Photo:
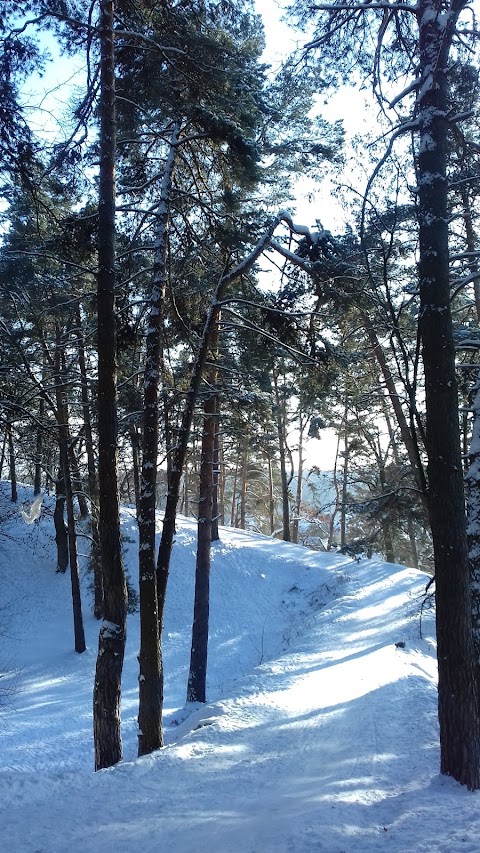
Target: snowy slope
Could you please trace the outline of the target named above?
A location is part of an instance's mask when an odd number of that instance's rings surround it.
[[[89,615],[88,576],[83,568],[84,606],[88,651],[79,657],[73,650],[69,577],[55,574],[52,504],[46,500],[40,521],[27,527],[3,492],[0,505],[0,634],[0,666],[11,673],[0,680],[0,689],[13,688],[0,712],[0,810],[2,849],[24,853],[173,851],[207,853],[335,853],[480,852],[480,798],[438,774],[438,756],[433,619],[430,611],[424,615],[420,637],[419,607],[426,578],[420,572],[379,562],[355,562],[341,556],[318,553],[256,535],[226,530],[213,550],[208,706],[184,708],[193,596],[195,525],[182,518],[174,548],[166,617],[165,648],[166,749],[152,756],[136,760],[138,615],[129,616],[123,699],[124,764],[93,774],[91,705],[98,625]],[[123,514],[126,564],[133,582],[136,572],[136,526],[131,510]],[[24,490],[19,500],[31,500],[31,491]]]

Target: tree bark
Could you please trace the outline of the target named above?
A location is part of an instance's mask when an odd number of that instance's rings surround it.
[[[131,424],[129,432],[132,451],[133,475],[135,502],[137,520],[140,512],[140,494],[141,490],[140,481],[140,461],[139,434],[136,424]],[[129,483],[127,479],[128,487],[130,489]]]
[[[36,431],[35,465],[34,480],[34,496],[40,495],[41,491],[42,469],[43,432],[42,424],[45,411],[45,401],[42,395],[39,401],[39,424]]]
[[[54,515],[53,515],[55,531],[56,533],[55,537],[57,549],[57,572],[65,573],[68,567],[69,562],[68,539],[67,531],[64,520],[65,498],[65,487],[63,469],[60,465],[55,486],[56,497]]]
[[[269,521],[270,535],[273,536],[275,529],[274,513],[275,511],[274,488],[273,483],[273,474],[272,457],[269,449],[267,458],[268,470],[268,483],[269,505]]]
[[[239,525],[240,529],[245,530],[246,528],[246,512],[247,500],[248,478],[249,448],[249,433],[247,428],[243,441],[242,455],[240,473],[240,512]]]
[[[288,480],[286,466],[286,446],[285,423],[284,401],[281,401],[278,384],[278,377],[275,367],[272,371],[275,395],[275,404],[277,428],[280,463],[282,503],[282,539],[285,541],[291,541],[290,524],[290,512],[288,486]]]
[[[76,539],[76,531],[74,511],[72,482],[69,461],[69,446],[71,442],[68,421],[68,410],[62,394],[62,365],[61,352],[62,344],[60,326],[56,323],[56,340],[54,364],[54,377],[56,400],[56,409],[58,421],[59,444],[60,454],[60,466],[62,471],[67,513],[67,532],[70,569],[74,632],[74,646],[76,652],[83,653],[86,649],[81,600]],[[61,523],[63,525],[63,510]]]
[[[469,469],[466,477],[467,487],[467,509],[468,521],[467,532],[470,564],[471,586],[471,598],[473,633],[475,656],[477,690],[480,695],[480,377],[476,384],[473,406],[473,414],[472,437],[469,458]]]
[[[335,520],[340,508],[340,487],[337,473],[338,471],[338,464],[340,453],[340,447],[341,435],[339,431],[338,435],[333,473],[333,484],[335,491],[335,504],[331,513],[329,522],[329,526],[327,546],[327,551],[331,550],[334,544],[335,524]]]
[[[83,485],[80,475],[78,460],[71,442],[70,443],[68,448],[69,466],[71,472],[72,486],[73,493],[77,500],[79,510],[81,519],[85,521],[90,516],[87,500],[85,496]]]
[[[220,399],[218,394],[215,395],[215,425],[214,438],[213,461],[213,482],[212,515],[211,540],[213,542],[220,540],[219,529],[219,521],[221,514],[220,465]]]
[[[238,477],[239,465],[238,461],[239,451],[239,446],[238,444],[237,456],[235,462],[235,466],[233,483],[232,488],[232,497],[230,519],[230,524],[231,528],[236,527],[237,511],[237,493]]]
[[[478,702],[475,679],[463,480],[458,413],[458,403],[449,283],[447,186],[447,66],[455,24],[462,4],[454,4],[447,13],[441,0],[420,0],[417,9],[419,32],[419,65],[421,76],[417,101],[417,112],[420,134],[417,164],[418,186],[419,238],[420,329],[425,379],[426,411],[426,434],[428,461],[428,503],[434,550],[436,586],[436,612],[439,682],[438,693],[441,757],[441,771],[473,789],[480,787],[480,736]]]
[[[194,607],[190,663],[187,691],[187,702],[206,702],[206,683],[208,648],[209,614],[209,591],[212,531],[213,487],[213,471],[215,436],[217,422],[216,413],[216,397],[213,393],[204,403],[204,423],[202,436],[197,541]]]
[[[117,454],[118,445],[116,362],[115,270],[115,153],[116,137],[114,51],[114,5],[112,0],[100,0],[100,170],[99,193],[97,301],[98,323],[98,431],[99,453],[99,527],[103,573],[104,599],[104,619],[100,630],[93,700],[95,763],[96,771],[113,765],[122,759],[122,746],[120,717],[121,683],[126,637],[127,595],[121,546]]]
[[[299,527],[303,488],[303,466],[304,462],[303,455],[303,445],[304,427],[303,414],[300,410],[299,415],[299,433],[298,456],[298,465],[294,517],[292,524],[292,542],[298,544],[299,534]]]
[[[9,472],[11,487],[11,502],[16,503],[18,499],[15,453],[12,426],[12,421],[8,419],[6,428],[8,440],[9,462]]]
[[[175,124],[163,177],[157,216],[158,220],[146,347],[146,356],[143,386],[143,447],[141,481],[138,518],[139,540],[140,643],[140,649],[138,657],[140,670],[139,676],[138,755],[145,755],[163,746],[162,718],[163,690],[161,651],[159,639],[159,630],[155,556],[157,464],[159,427],[159,393],[166,279],[166,259],[168,235],[169,199],[179,128]]]
[[[347,414],[347,403],[345,409],[344,432],[344,444],[343,461],[340,510],[340,548],[343,553],[347,544],[346,533],[346,512],[348,496],[349,457],[350,453],[349,448],[348,419]]]
[[[87,459],[88,484],[91,506],[91,525],[92,541],[90,557],[94,581],[94,618],[99,619],[103,617],[103,582],[100,539],[99,534],[99,492],[97,471],[95,459],[91,418],[91,404],[86,363],[84,338],[82,328],[80,305],[77,305],[76,322],[77,341],[81,386],[81,392],[83,423],[85,435],[85,446]]]
[[[3,435],[2,448],[0,456],[0,479],[4,478],[3,477],[3,468],[5,463],[5,459],[7,446],[7,439],[8,437],[6,429]]]

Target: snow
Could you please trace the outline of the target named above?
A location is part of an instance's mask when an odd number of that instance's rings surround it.
[[[425,609],[420,626],[420,608],[427,577],[419,571],[378,561],[355,561],[336,554],[319,553],[258,535],[225,529],[213,550],[208,705],[185,705],[193,598],[196,534],[193,520],[179,519],[169,583],[164,643],[166,748],[150,756],[137,759],[138,614],[129,615],[123,686],[122,717],[125,762],[109,770],[93,773],[92,694],[99,623],[91,617],[85,559],[81,578],[88,649],[82,656],[74,653],[69,577],[56,573],[51,497],[45,496],[40,519],[27,527],[4,486],[0,494],[0,551],[2,567],[0,602],[1,664],[6,674],[0,681],[5,694],[0,714],[0,802],[3,849],[28,853],[132,853],[162,849],[204,853],[347,853],[451,853],[480,851],[480,798],[439,773],[434,623],[432,610]],[[137,577],[137,533],[133,509],[122,510],[126,566],[132,581]],[[34,499],[31,490],[19,487],[19,500],[27,509]]]

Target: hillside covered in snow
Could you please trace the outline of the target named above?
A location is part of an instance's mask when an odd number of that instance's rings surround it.
[[[208,705],[185,706],[192,615],[196,529],[193,520],[179,519],[169,584],[164,643],[166,748],[152,756],[136,759],[138,614],[130,614],[123,684],[124,762],[110,770],[93,773],[92,692],[99,624],[92,618],[87,560],[82,560],[83,607],[88,649],[82,656],[74,653],[69,576],[55,573],[55,549],[51,499],[46,497],[39,520],[27,526],[19,511],[32,503],[31,489],[21,488],[19,504],[10,504],[5,483],[0,506],[0,694],[0,804],[2,849],[22,853],[130,853],[164,850],[205,853],[372,853],[452,853],[480,851],[480,798],[439,774],[434,619],[429,607],[419,617],[427,576],[401,566],[317,552],[238,530],[224,529],[213,550]],[[137,537],[134,511],[123,509],[125,564],[132,584],[136,585]],[[88,553],[88,539],[80,538],[80,552]]]

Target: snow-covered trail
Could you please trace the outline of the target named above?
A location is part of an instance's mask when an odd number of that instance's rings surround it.
[[[419,605],[426,578],[419,572],[379,562],[356,563],[334,555],[323,555],[258,536],[226,530],[215,550],[212,574],[212,624],[210,654],[209,706],[182,709],[188,660],[193,578],[194,524],[183,521],[177,535],[165,633],[167,677],[166,748],[153,756],[135,759],[137,617],[131,617],[124,678],[123,730],[126,762],[96,775],[92,772],[91,695],[97,625],[87,620],[90,651],[80,657],[71,652],[68,578],[55,576],[46,562],[47,544],[35,530],[37,561],[15,549],[16,564],[4,563],[4,573],[29,618],[10,619],[10,646],[19,656],[19,690],[0,720],[0,813],[3,849],[23,853],[131,853],[167,850],[204,853],[347,853],[480,853],[480,798],[438,775],[438,758],[433,617],[426,613],[420,638]],[[126,514],[127,560],[133,578],[137,535],[132,514]]]

